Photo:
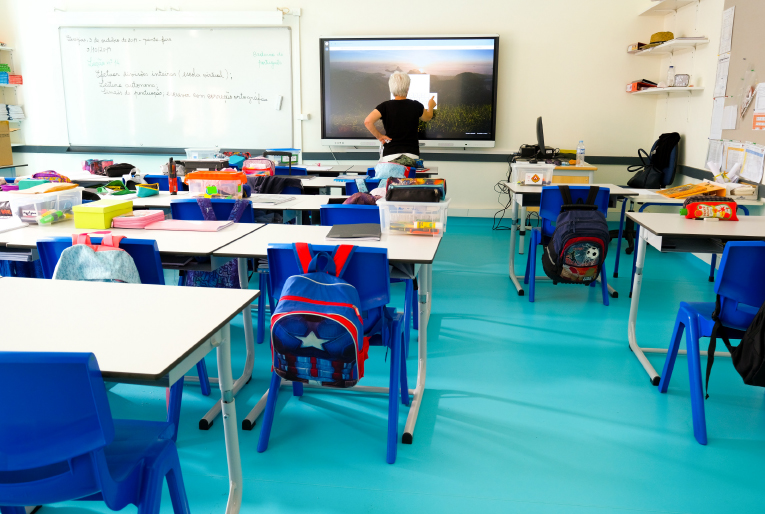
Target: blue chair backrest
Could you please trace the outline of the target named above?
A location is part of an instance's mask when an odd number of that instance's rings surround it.
[[[165,285],[161,259],[157,244],[155,240],[125,238],[120,241],[120,248],[126,251],[133,259],[136,265],[142,284]],[[71,237],[57,237],[38,240],[37,246],[44,278],[52,279],[55,268],[64,250],[72,246]],[[92,244],[101,244],[102,237],[90,236]]]
[[[362,310],[368,310],[386,305],[390,302],[389,273],[387,250],[383,248],[357,247],[350,259],[342,278],[356,288],[359,294]],[[295,255],[293,244],[269,244],[267,251],[269,267],[269,278],[273,297],[278,300],[285,282],[290,276],[304,274]],[[337,247],[326,245],[312,245],[313,250],[331,252]]]
[[[320,206],[320,210],[321,226],[328,226],[365,223],[380,223],[380,214],[379,207],[375,205],[355,205],[329,204]]]
[[[115,432],[104,383],[95,356],[88,353],[0,352],[0,409],[7,414],[0,426],[0,447],[2,451],[0,462],[0,504],[12,505],[46,504],[90,495],[100,490],[96,460],[90,454],[103,448],[113,441]]]
[[[765,301],[765,270],[762,265],[765,260],[765,241],[738,241],[726,243],[715,282],[715,292],[722,297],[722,307],[721,318],[727,325],[745,327],[749,325],[757,311]]]
[[[205,220],[196,199],[184,199],[172,200],[170,204],[172,218],[180,220],[199,221]],[[236,201],[232,199],[211,199],[211,203],[216,217],[219,221],[223,221],[227,220]],[[254,223],[254,214],[252,208],[247,208],[243,213],[239,223]]]
[[[563,203],[563,198],[560,192],[559,186],[547,186],[542,188],[539,213],[543,221],[543,233],[546,235],[552,234],[554,228],[553,223],[556,221]],[[600,187],[595,202],[600,212],[607,216],[610,192],[609,189]],[[581,199],[583,204],[589,195],[590,186],[569,186],[570,195],[574,203]]]
[[[345,181],[345,193],[348,197],[360,191],[355,181]],[[368,191],[371,191],[379,186],[381,179],[366,179],[364,182],[366,186]]]
[[[298,187],[284,187],[281,194],[294,195],[302,195],[303,193],[302,189]]]
[[[169,177],[166,175],[145,175],[144,178],[145,182],[149,184],[159,184],[159,189],[162,191],[169,191]],[[177,177],[178,185],[178,191],[188,191],[188,186],[184,184],[181,177]]]
[[[275,166],[275,170],[274,175],[307,175],[307,169],[303,167],[292,167],[291,169],[287,166]]]
[[[679,142],[673,149],[670,155],[669,163],[665,168],[660,170],[663,174],[662,183],[662,187],[667,187],[673,183],[676,173],[678,158],[678,152]],[[658,145],[658,139],[652,146],[650,154],[651,155]]]

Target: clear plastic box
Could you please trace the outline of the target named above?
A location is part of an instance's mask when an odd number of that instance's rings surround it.
[[[187,159],[215,159],[220,152],[220,147],[210,147],[208,148],[189,148],[185,149]]]
[[[37,223],[37,219],[43,216],[50,211],[61,211],[65,213],[72,214],[72,207],[82,204],[82,188],[77,188],[73,189],[45,194],[27,195],[17,194],[9,195],[11,209],[14,215],[19,217],[23,221],[30,223]]]
[[[219,171],[199,171],[186,174],[184,181],[188,185],[191,196],[203,196],[211,198],[217,198],[240,199],[243,197],[243,185],[247,183],[247,179],[245,173],[234,170],[223,170]]]
[[[394,202],[379,200],[377,204],[380,210],[381,228],[382,233],[420,235],[439,237],[446,231],[448,207],[450,203],[450,198],[437,203],[421,202]]]
[[[525,183],[527,174],[531,174],[530,178],[538,177],[538,181],[533,181],[530,183],[524,185],[531,185],[548,186],[552,184],[552,178],[555,165],[549,164],[541,164],[513,163],[512,168],[513,172],[512,177],[512,181],[515,182]]]

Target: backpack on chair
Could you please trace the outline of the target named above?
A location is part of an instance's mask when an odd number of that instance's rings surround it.
[[[555,283],[583,284],[588,285],[597,279],[601,271],[606,255],[610,238],[605,216],[598,210],[595,203],[600,187],[591,185],[586,202],[573,204],[569,188],[565,185],[558,185],[559,190],[563,198],[563,204],[552,236],[543,253],[542,262],[545,273]]]
[[[368,341],[364,337],[359,295],[356,288],[341,278],[355,247],[351,245],[339,245],[332,254],[325,252],[314,252],[308,243],[294,243],[294,252],[305,274],[292,276],[286,280],[282,293],[271,319],[272,362],[274,371],[281,377],[291,381],[316,384],[328,387],[343,388],[353,387],[364,374],[364,363],[367,357]]]

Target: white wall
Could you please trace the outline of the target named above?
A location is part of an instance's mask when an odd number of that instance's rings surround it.
[[[645,40],[662,28],[663,18],[637,17],[646,0],[537,0],[487,0],[471,3],[455,0],[407,2],[394,0],[383,3],[353,0],[303,0],[291,6],[301,8],[301,63],[303,113],[311,113],[311,120],[303,123],[303,151],[327,151],[320,144],[320,112],[318,38],[322,35],[429,34],[455,34],[496,33],[500,34],[497,145],[495,152],[511,152],[522,143],[535,141],[535,118],[544,116],[547,144],[572,149],[583,138],[589,155],[634,156],[638,147],[649,145],[656,131],[656,110],[649,99],[629,97],[623,87],[632,80],[659,75],[660,60],[635,58],[625,53],[626,44]],[[29,119],[24,125],[25,144],[68,146],[54,13],[54,6],[65,10],[150,10],[173,7],[183,10],[271,10],[277,6],[265,2],[238,0],[152,0],[34,0],[6,0],[0,5],[1,35],[17,48],[16,65],[24,76],[23,101]],[[506,163],[431,162],[448,181],[454,209],[488,210],[497,205],[493,185],[507,174]],[[16,161],[29,163],[33,171],[52,168],[64,173],[83,159],[96,155],[15,154]],[[165,157],[129,156],[111,156],[153,172]],[[596,176],[597,181],[624,183],[624,166],[603,166]],[[120,122],[105,117],[93,123]],[[718,0],[704,0],[702,4],[722,2]]]

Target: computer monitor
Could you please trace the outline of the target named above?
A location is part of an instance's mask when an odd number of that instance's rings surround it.
[[[554,149],[550,147],[546,147],[544,142],[544,138],[542,117],[537,118],[537,125],[536,129],[537,135],[537,139],[539,150],[537,156],[538,159],[550,159],[554,158]]]

